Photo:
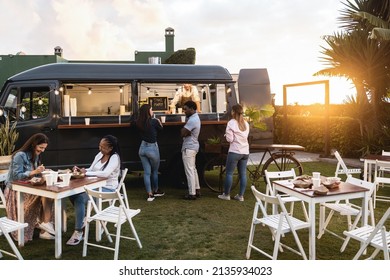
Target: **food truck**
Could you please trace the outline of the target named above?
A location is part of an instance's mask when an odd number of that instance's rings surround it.
[[[3,86],[0,97],[0,114],[3,122],[6,116],[12,122],[17,122],[17,129],[20,135],[16,147],[20,147],[33,133],[44,132],[51,140],[43,156],[43,161],[48,168],[62,169],[74,166],[89,166],[97,152],[100,139],[109,133],[117,137],[120,145],[123,167],[127,167],[132,171],[142,171],[142,165],[137,152],[141,141],[137,130],[133,124],[140,106],[145,103],[151,104],[156,118],[165,117],[164,130],[159,134],[158,141],[161,158],[160,171],[165,174],[177,174],[182,165],[180,149],[182,144],[180,130],[185,124],[182,120],[183,113],[178,109],[172,114],[170,104],[176,93],[187,82],[197,89],[201,100],[200,105],[201,132],[199,138],[201,145],[210,137],[218,137],[222,138],[230,115],[231,107],[239,102],[240,97],[236,91],[236,86],[231,74],[224,67],[205,65],[132,64],[110,63],[57,63],[40,66],[10,77]],[[206,159],[202,149],[198,154],[197,165],[200,170]],[[241,95],[241,101],[246,99]]]

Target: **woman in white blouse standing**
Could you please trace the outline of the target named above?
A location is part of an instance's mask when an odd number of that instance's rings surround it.
[[[226,139],[230,144],[226,164],[226,176],[224,184],[224,193],[217,197],[224,200],[230,200],[230,193],[233,181],[233,172],[237,166],[238,170],[240,181],[240,187],[239,194],[233,197],[235,200],[244,201],[244,195],[247,183],[246,168],[249,156],[249,145],[248,141],[249,129],[249,123],[243,119],[243,109],[241,105],[238,104],[233,106],[231,112],[232,118],[227,125],[225,135]]]

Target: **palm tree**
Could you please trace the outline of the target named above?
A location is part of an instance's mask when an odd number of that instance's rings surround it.
[[[370,31],[369,39],[386,40],[390,40],[390,0],[372,0],[368,1],[366,0],[364,1],[356,1],[353,5],[349,0],[345,5],[346,9],[342,11],[342,15],[339,20],[344,24],[343,28],[344,27],[348,30],[354,29],[362,27]]]
[[[329,67],[315,73],[315,75],[336,76],[341,76],[346,78],[353,82],[357,90],[356,103],[362,116],[358,118],[361,126],[362,140],[367,139],[373,139],[369,136],[383,131],[383,123],[387,123],[387,115],[384,101],[387,97],[390,86],[390,40],[383,40],[387,35],[382,29],[388,29],[389,25],[389,8],[390,0],[355,0],[355,2],[347,1],[339,19],[344,30],[331,36],[324,36],[325,41],[329,47],[323,47],[321,52],[325,56],[321,58]],[[377,34],[381,34],[381,40],[373,39]],[[379,31],[372,31],[376,28],[383,28]]]

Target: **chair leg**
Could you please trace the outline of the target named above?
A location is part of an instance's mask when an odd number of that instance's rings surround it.
[[[375,227],[375,223],[374,210],[375,207],[373,205],[372,198],[369,202],[369,208],[371,221],[371,225],[374,227]]]
[[[294,208],[294,202],[291,202],[290,205],[290,211],[289,212],[290,216],[293,216]]]
[[[117,227],[116,234],[115,249],[114,260],[118,260],[119,250],[121,235],[120,237],[121,231],[121,224],[122,223],[118,222]]]
[[[1,188],[0,186],[0,208],[2,208],[6,209],[6,202],[5,197]]]
[[[334,213],[334,210],[331,210],[328,216],[323,224],[321,231],[319,233],[317,238],[320,239],[324,233]]]
[[[3,234],[7,240],[15,255],[19,260],[23,260],[23,258],[19,251],[15,245],[12,239],[8,233],[9,232],[3,232]]]
[[[250,257],[253,241],[255,230],[255,226],[256,226],[253,221],[250,229],[250,233],[247,247],[246,258],[249,259]]]
[[[349,215],[347,215],[347,219],[348,231],[350,231],[352,227],[351,216]]]
[[[309,218],[305,204],[305,202],[304,201],[300,202],[302,203],[302,208],[305,218],[306,221],[309,222]]]
[[[302,256],[304,260],[307,260],[307,257],[302,245],[296,232],[293,228],[292,231],[292,233],[294,237],[296,243]]]
[[[108,223],[101,221],[99,221],[100,225],[102,226],[107,237],[110,243],[114,242],[113,241],[109,232],[106,225]]]
[[[384,258],[385,260],[389,260],[389,257],[388,244],[386,236],[386,229],[384,225],[382,228],[381,238],[382,236],[382,244],[383,248],[382,249],[384,253]]]
[[[368,246],[369,244],[370,243],[366,241],[362,243],[361,244],[360,248],[359,250],[354,257],[353,260],[358,260],[360,256],[361,256]]]
[[[280,232],[277,232],[276,236],[275,237],[275,241],[273,253],[273,258],[271,259],[276,260],[277,260],[278,253],[280,248],[279,249],[280,245],[279,246],[281,236]]]
[[[140,249],[142,248],[142,245],[137,233],[134,226],[132,222],[132,220],[129,221],[129,222],[134,238],[135,238]]]
[[[87,254],[87,246],[89,234],[89,229],[90,221],[88,219],[90,217],[87,217],[87,222],[86,223],[84,235],[84,239],[82,255],[84,258]]]

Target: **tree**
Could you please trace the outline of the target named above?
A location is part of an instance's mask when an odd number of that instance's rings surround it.
[[[385,22],[389,22],[389,1],[367,0],[355,0],[355,3],[347,1],[339,19],[344,30],[329,36],[324,36],[325,41],[329,47],[323,47],[321,52],[325,56],[321,58],[329,67],[319,71],[314,75],[337,76],[342,76],[353,82],[357,90],[356,103],[362,116],[358,118],[361,122],[362,142],[370,135],[376,135],[377,132],[381,133],[389,115],[386,111],[388,106],[387,99],[390,86],[390,41],[373,39],[372,32],[374,26],[372,22],[382,23],[381,28],[386,26]],[[367,15],[372,15],[376,17],[378,21],[373,21],[373,17]],[[371,18],[370,22],[367,18]]]
[[[179,50],[174,53],[168,58],[166,59],[165,64],[195,64],[196,56],[196,52],[194,48],[188,48],[185,50]]]

